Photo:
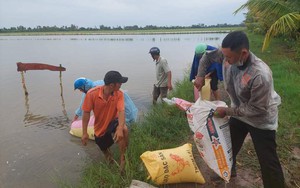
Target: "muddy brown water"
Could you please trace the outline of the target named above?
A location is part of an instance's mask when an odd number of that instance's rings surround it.
[[[186,70],[191,64],[195,47],[198,43],[204,42],[218,47],[226,34],[215,34],[149,35],[126,35],[120,36],[116,35],[62,36],[0,36],[0,123],[0,187],[57,187],[60,181],[66,182],[77,185],[86,160],[101,159],[102,156],[94,143],[90,141],[87,147],[82,146],[79,138],[74,137],[69,134],[69,126],[81,99],[80,93],[73,90],[73,82],[76,78],[84,76],[94,80],[102,79],[105,73],[110,70],[118,70],[125,76],[129,77],[129,82],[121,86],[127,91],[140,111],[144,113],[151,104],[151,91],[155,76],[154,63],[147,51],[153,46],[158,46],[161,50],[161,55],[167,59],[173,74],[173,81],[182,79]],[[59,73],[45,70],[35,71],[28,71],[24,73],[25,85],[29,94],[25,96],[21,73],[17,71],[16,62],[33,63],[44,63],[55,65],[62,64],[67,70],[63,73],[60,81]]]

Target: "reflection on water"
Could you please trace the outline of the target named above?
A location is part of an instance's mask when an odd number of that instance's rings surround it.
[[[30,125],[38,123],[38,124],[42,122],[46,119],[48,118],[45,116],[43,116],[39,114],[36,115],[30,112],[29,102],[29,98],[28,95],[25,95],[25,100],[26,114],[24,116],[24,120],[23,120],[26,127]]]
[[[30,111],[29,98],[29,94],[26,86],[25,79],[23,71],[21,71],[22,82],[23,90],[24,90],[25,104],[26,114],[25,112],[23,123],[24,121],[25,127],[31,126],[35,125],[34,126],[46,129],[65,129],[69,127],[70,121],[67,112],[65,108],[65,104],[63,94],[62,73],[62,71],[59,71],[60,85],[61,93],[60,93],[62,105],[62,111],[63,115],[59,116],[51,117],[39,114],[34,114]]]

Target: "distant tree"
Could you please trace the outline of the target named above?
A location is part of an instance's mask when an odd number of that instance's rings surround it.
[[[27,30],[26,29],[24,26],[18,26],[17,28],[17,32],[18,31],[22,32]]]
[[[144,28],[144,29],[149,30],[158,29],[158,27],[153,25],[146,25]]]
[[[132,25],[134,26],[124,26],[124,30],[137,30],[140,28],[136,25]]]
[[[11,27],[10,30],[14,32],[18,31],[17,30],[17,28],[15,27]]]
[[[70,31],[74,31],[78,30],[78,26],[77,26],[73,24],[70,24],[72,25],[68,28]]]
[[[201,23],[200,23],[196,25],[192,25],[191,28],[205,28],[207,26],[205,24]]]
[[[112,28],[115,30],[123,30],[121,26],[116,26],[118,27]]]
[[[103,26],[105,25],[100,25],[99,28],[101,30],[111,30],[111,27]]]

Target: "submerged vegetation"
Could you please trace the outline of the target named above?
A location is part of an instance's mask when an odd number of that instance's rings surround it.
[[[49,31],[45,30],[35,31],[19,31],[18,29],[13,31],[0,31],[0,36],[29,36],[52,35],[144,35],[167,34],[189,34],[212,33],[222,33],[227,32],[225,33],[235,30],[242,30],[246,28],[242,26],[235,26],[237,27],[230,26],[232,27],[229,26],[225,27],[215,27],[193,28],[175,28],[153,29],[139,29],[135,30],[129,29],[117,29],[103,30],[99,29],[85,30],[67,30],[63,31],[59,30]]]

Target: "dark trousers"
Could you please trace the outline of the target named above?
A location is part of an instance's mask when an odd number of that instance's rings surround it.
[[[215,91],[218,90],[218,82],[217,71],[213,71],[210,76],[211,78],[210,87],[211,85],[211,90]]]
[[[252,126],[234,118],[230,118],[229,125],[230,123],[230,129],[232,142],[233,160],[233,170],[235,170],[236,162],[236,157],[242,146],[245,138],[248,133],[250,133],[258,159],[260,164],[264,188],[280,188],[284,187],[284,179],[282,169],[277,155],[276,148],[277,147],[276,142],[276,131],[272,130],[264,130],[256,128]]]
[[[153,93],[153,102],[154,104],[157,100],[160,95],[161,97],[162,98],[166,98],[167,96],[168,91],[168,87],[156,87],[154,84],[152,95]]]

